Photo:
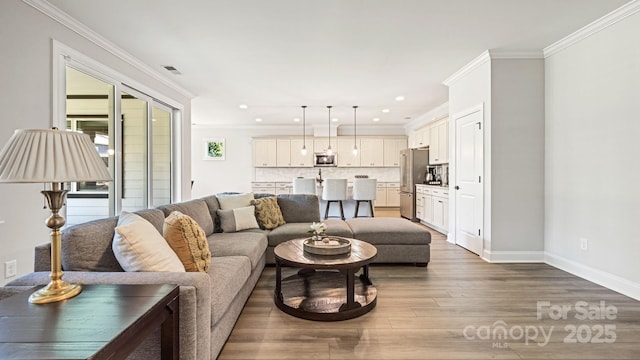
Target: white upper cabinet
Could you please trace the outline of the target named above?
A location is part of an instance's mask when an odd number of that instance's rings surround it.
[[[314,167],[314,145],[312,139],[307,139],[304,141],[301,139],[290,139],[291,159],[291,167]],[[301,151],[303,146],[304,144],[307,149],[306,155],[302,155]]]
[[[291,140],[287,139],[276,139],[277,147],[277,154],[276,161],[277,167],[291,167]]]
[[[407,140],[403,139],[385,138],[383,141],[383,149],[384,153],[383,158],[383,166],[388,167],[399,167],[400,150],[407,148]]]
[[[384,143],[382,138],[360,138],[360,163],[361,167],[374,167],[383,166],[384,160]]]
[[[356,139],[355,143],[358,147],[358,151],[354,156],[353,152],[354,140],[352,137],[342,137],[338,139],[337,159],[339,167],[361,167],[361,162],[360,139]]]
[[[276,139],[253,139],[253,159],[254,167],[277,167],[277,143]]]
[[[430,127],[429,161],[429,164],[443,164],[449,162],[448,137],[448,119],[437,122]]]
[[[329,144],[329,139],[328,137],[326,138],[314,138],[314,148],[315,152],[326,152],[328,148]],[[331,147],[333,151],[333,152],[337,152],[337,141],[336,137],[331,136]]]
[[[430,130],[429,126],[426,126],[413,131],[412,134],[413,141],[411,144],[411,148],[421,148],[426,147],[430,145],[430,140],[429,136],[430,134]]]

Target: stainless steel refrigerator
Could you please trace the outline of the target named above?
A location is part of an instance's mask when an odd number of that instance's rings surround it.
[[[400,212],[401,216],[410,220],[416,221],[415,210],[415,185],[424,183],[425,177],[425,173],[427,169],[429,156],[428,155],[428,149],[404,149],[400,151]]]

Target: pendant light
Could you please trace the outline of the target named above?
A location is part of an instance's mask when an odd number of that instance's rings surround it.
[[[327,106],[328,110],[328,124],[329,140],[329,144],[327,149],[327,153],[328,155],[332,155],[333,153],[333,151],[331,147],[331,110],[332,106]]]
[[[358,106],[353,106],[354,112],[354,146],[352,151],[354,156],[357,155],[358,151],[357,145],[356,142],[356,113]]]
[[[305,115],[306,109],[307,106],[301,106],[303,111],[303,146],[301,150],[301,154],[302,156],[306,156],[307,152],[306,143],[305,132],[306,134],[306,119]]]

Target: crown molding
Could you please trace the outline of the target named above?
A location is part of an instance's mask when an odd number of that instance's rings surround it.
[[[124,61],[144,73],[159,81],[189,99],[193,99],[196,95],[175,82],[167,78],[148,65],[108,40],[77,20],[51,4],[45,0],[22,0],[23,2],[32,7],[64,26],[108,52]]]
[[[490,60],[490,54],[488,50],[487,50],[456,72],[448,78],[443,81],[443,84],[449,87],[451,86],[463,77],[483,64]]]
[[[489,50],[490,58],[493,59],[544,59],[544,52],[540,49],[522,49],[518,50],[502,49],[493,49]]]
[[[558,41],[544,48],[543,50],[545,59],[583,40],[596,33],[601,31],[614,24],[640,11],[640,0],[634,0],[587,25]]]

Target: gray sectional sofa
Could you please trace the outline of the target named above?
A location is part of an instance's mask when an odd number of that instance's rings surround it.
[[[176,284],[180,286],[180,359],[215,359],[219,354],[266,264],[274,263],[273,248],[283,241],[306,236],[311,222],[320,222],[319,203],[316,195],[278,195],[278,204],[287,223],[269,231],[254,229],[231,233],[222,233],[217,212],[219,205],[216,195],[207,197],[135,212],[152,223],[161,234],[164,220],[171,212],[177,210],[193,218],[205,231],[212,256],[211,265],[207,273],[197,272],[176,273],[124,272],[116,259],[111,246],[118,218],[111,217],[69,227],[63,231],[62,244],[62,264],[66,281],[90,284]],[[379,249],[375,262],[407,263],[426,265],[429,261],[430,233],[420,226],[403,219],[379,218],[357,218],[345,220],[326,220],[328,235],[353,237],[370,242]],[[35,248],[35,272],[22,277],[7,284],[11,286],[30,286],[48,283],[50,267],[50,243]],[[159,358],[159,331],[143,343],[130,358],[148,359]]]

